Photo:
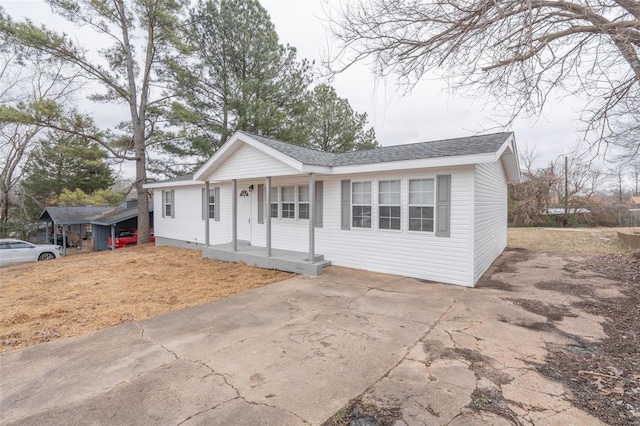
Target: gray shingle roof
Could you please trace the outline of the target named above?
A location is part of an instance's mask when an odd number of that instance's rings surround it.
[[[248,134],[248,135],[262,143],[280,152],[305,164],[323,166],[331,166],[333,163],[337,154],[320,151],[269,138],[243,131],[242,133]]]
[[[91,218],[91,223],[106,226],[114,225],[124,221],[138,216],[138,205],[130,207],[125,207],[119,206],[111,209]],[[153,206],[150,202],[149,208],[149,212],[153,212]]]
[[[109,226],[138,216],[138,206],[126,207],[120,206],[116,207],[106,206],[108,207],[90,206],[47,206],[38,218],[38,221],[47,221],[52,220],[57,224],[81,224],[88,223]],[[153,206],[150,204],[149,211],[153,212]]]
[[[100,214],[108,210],[112,209],[112,207],[86,206],[47,206],[38,218],[38,221],[51,219],[58,224],[76,224],[89,223],[92,217]]]
[[[369,150],[333,154],[303,147],[246,132],[243,132],[262,143],[288,156],[305,164],[331,167],[370,164],[375,163],[466,155],[484,154],[495,153],[513,133],[506,132],[418,143],[382,147]]]

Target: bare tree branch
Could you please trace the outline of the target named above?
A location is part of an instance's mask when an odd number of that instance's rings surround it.
[[[331,32],[343,44],[337,54],[326,61],[333,72],[341,72],[358,62],[367,62],[380,77],[395,76],[399,84],[409,91],[428,71],[440,74],[452,87],[472,96],[487,95],[510,108],[510,121],[519,116],[540,114],[550,94],[559,95],[575,94],[589,100],[589,106],[583,115],[587,130],[596,130],[600,135],[599,141],[626,148],[621,130],[627,121],[640,111],[640,2],[631,0],[383,0],[361,1],[344,3],[336,18],[329,17]],[[636,147],[631,146],[634,153],[640,145],[640,137],[636,137]]]

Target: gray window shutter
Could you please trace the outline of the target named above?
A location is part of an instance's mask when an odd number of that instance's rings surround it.
[[[315,227],[323,228],[323,181],[316,181],[315,184]]]
[[[206,188],[202,188],[201,192],[202,196],[202,220],[206,220],[208,216],[208,194],[206,194]]]
[[[215,187],[214,190],[215,204],[214,208],[215,212],[214,213],[215,217],[215,221],[219,222],[220,220],[220,206],[221,202],[220,197],[220,187]]]
[[[171,218],[175,218],[175,212],[176,208],[175,203],[175,190],[171,190]]]
[[[350,180],[342,180],[341,183],[341,229],[346,230],[350,230],[351,202],[351,184]]]
[[[436,237],[450,237],[450,225],[451,203],[451,175],[438,175],[436,179],[436,189],[437,193],[436,208]]]
[[[259,224],[263,224],[264,222],[264,184],[258,184],[258,221]]]
[[[162,217],[165,217],[165,199],[166,201],[165,194],[166,190],[162,190],[161,193],[161,203]]]

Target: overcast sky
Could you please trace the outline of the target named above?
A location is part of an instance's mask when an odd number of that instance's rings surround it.
[[[495,103],[487,99],[473,99],[454,94],[438,79],[434,77],[421,81],[410,94],[404,96],[393,80],[377,80],[366,65],[362,64],[336,76],[332,83],[340,96],[348,99],[355,111],[368,113],[370,123],[374,128],[379,141],[383,146],[466,136],[483,132],[504,131],[498,125],[507,121],[494,112]],[[335,52],[337,45],[327,33],[326,12],[339,4],[339,0],[261,0],[261,4],[267,9],[283,44],[289,43],[297,48],[299,57],[319,62],[327,56],[327,52]],[[563,98],[549,104],[542,117],[530,119],[525,118],[517,120],[509,130],[514,130],[519,151],[534,149],[538,155],[537,164],[541,166],[572,150],[583,137],[579,130],[579,112],[583,104],[578,98]],[[77,31],[73,25],[65,26],[65,22],[51,13],[49,8],[42,0],[0,0],[0,5],[17,20],[27,17],[36,22],[43,22],[54,29],[72,34]],[[109,126],[127,118],[126,110],[102,106],[88,105],[84,108],[93,114],[99,124]],[[78,39],[86,41],[82,35]]]

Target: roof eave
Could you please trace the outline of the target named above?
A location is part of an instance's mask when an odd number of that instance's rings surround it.
[[[395,161],[390,161],[375,163],[370,163],[359,165],[337,166],[333,167],[332,174],[343,174],[358,173],[412,169],[460,166],[484,163],[495,162],[495,153],[484,153],[482,154],[476,154],[460,156],[453,156]]]
[[[148,183],[143,185],[143,188],[148,189],[153,189],[164,188],[175,187],[198,186],[205,184],[203,181],[193,180],[188,180],[186,181],[174,181],[162,182]]]
[[[496,153],[496,157],[495,161],[501,161],[506,174],[508,184],[514,184],[522,182],[521,172],[515,140],[514,134],[512,132],[507,139]]]

